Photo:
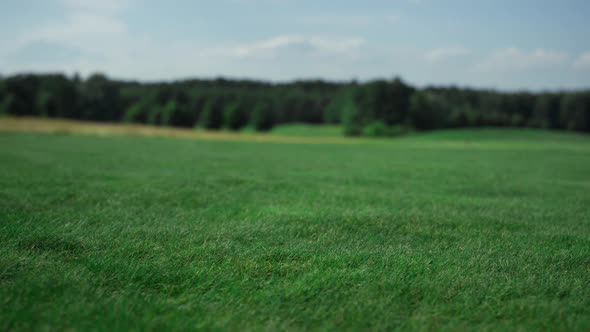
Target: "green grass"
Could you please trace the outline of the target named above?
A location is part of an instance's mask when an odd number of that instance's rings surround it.
[[[339,137],[343,136],[343,128],[338,125],[320,125],[298,124],[286,124],[274,127],[271,133],[275,135],[281,136],[300,137]]]
[[[540,140],[530,138],[530,133],[482,132],[469,131],[431,134],[388,141],[352,141],[346,144],[300,144],[206,141],[157,138],[24,134],[0,133],[0,330],[184,330],[207,329],[253,330],[553,330],[586,331],[590,330],[590,138],[536,131]]]
[[[551,132],[542,130],[526,128],[518,129],[494,128],[481,128],[479,129],[467,129],[443,130],[426,133],[415,133],[416,138],[443,140],[457,140],[471,142],[499,141],[520,142],[524,141],[529,142],[547,142],[551,143],[568,142],[588,142],[590,137],[584,134],[558,131]]]

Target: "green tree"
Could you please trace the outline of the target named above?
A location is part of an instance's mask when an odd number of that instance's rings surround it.
[[[401,124],[405,122],[409,110],[410,96],[412,95],[413,89],[397,78],[392,81],[378,80],[367,83],[359,88],[356,94],[355,99],[364,121],[368,123],[378,120],[383,122],[387,125]]]
[[[199,122],[202,127],[208,129],[212,129],[217,130],[222,128],[223,124],[223,110],[221,102],[218,98],[213,98],[206,103],[204,108],[200,116]]]
[[[536,98],[533,113],[529,122],[527,125],[531,127],[540,128],[550,128],[550,115],[554,98],[553,98],[548,94],[542,94]],[[559,107],[559,104],[556,104],[557,108]]]
[[[131,123],[139,123],[146,122],[147,118],[147,108],[142,101],[138,101],[129,106],[125,112],[123,119],[124,122]]]
[[[47,117],[51,115],[55,115],[56,111],[56,107],[55,103],[54,96],[47,91],[40,91],[36,97],[36,107],[38,114],[43,117]]]
[[[166,104],[163,108],[162,111],[161,119],[160,123],[163,125],[168,126],[172,124],[172,121],[177,111],[177,105],[176,101],[171,99]]]
[[[410,102],[410,109],[409,120],[413,128],[420,130],[431,130],[446,127],[448,115],[450,112],[449,107],[441,97],[432,93],[424,92],[415,92],[412,96]]]
[[[477,125],[477,113],[468,105],[461,105],[463,106],[455,107],[451,112],[448,121],[449,126],[457,128],[473,127],[473,126]]]
[[[37,102],[37,97],[39,81],[38,76],[28,74],[26,75],[18,75],[7,78],[5,82],[5,89],[8,96],[7,101],[5,105],[6,109],[10,114],[19,116],[24,115],[38,115]]]
[[[60,74],[39,75],[39,86],[37,96],[38,113],[51,117],[72,118],[79,118],[79,97],[78,88],[73,80],[68,79],[65,75]]]
[[[5,115],[9,114],[10,105],[12,104],[14,99],[13,95],[9,94],[3,96],[2,100],[0,100],[0,115]]]
[[[274,124],[274,120],[272,110],[268,102],[259,102],[255,107],[251,115],[250,122],[253,127],[258,131],[267,131],[271,130]]]
[[[347,103],[349,102],[354,92],[352,87],[345,87],[341,92],[334,96],[330,102],[326,106],[323,113],[323,122],[325,123],[334,124],[341,123],[343,117],[342,112]]]
[[[154,103],[149,106],[148,111],[147,123],[153,125],[157,125],[161,123],[162,107],[162,106],[156,103]]]
[[[359,136],[362,132],[363,125],[363,120],[360,112],[355,102],[351,98],[343,105],[342,114],[342,122],[345,136]]]
[[[590,94],[576,93],[569,93],[562,99],[560,115],[562,126],[567,129],[578,131],[590,131]]]
[[[242,106],[238,101],[233,103],[229,104],[225,107],[224,116],[224,120],[225,126],[231,130],[237,131],[246,126],[247,122],[247,118],[244,110]]]
[[[119,87],[116,83],[111,81],[105,76],[101,74],[94,74],[87,79],[87,81],[83,83],[81,92],[83,113],[82,114],[82,119],[102,121],[110,121],[121,120],[123,113],[121,106]]]

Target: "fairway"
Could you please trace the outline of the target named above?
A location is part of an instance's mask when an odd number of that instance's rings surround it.
[[[534,130],[446,130],[390,140],[361,140],[340,138],[290,142],[241,140],[206,140],[166,137],[110,136],[1,132],[0,140],[0,330],[216,330],[501,330],[590,331],[590,140],[589,136]]]

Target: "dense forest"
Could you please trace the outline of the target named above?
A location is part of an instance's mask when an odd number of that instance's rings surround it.
[[[530,127],[590,132],[590,91],[533,93],[527,92],[503,92],[452,87],[429,87],[417,89],[398,78],[390,80],[377,80],[365,83],[351,82],[340,83],[315,80],[286,83],[273,83],[245,80],[229,80],[220,78],[213,80],[187,80],[163,83],[146,83],[112,80],[101,74],[94,74],[83,80],[77,75],[71,77],[61,74],[21,74],[7,77],[0,77],[0,115],[54,117],[96,121],[138,123],[167,126],[200,127],[215,130],[221,129],[238,130],[248,126],[260,131],[270,130],[274,125],[287,123],[342,124],[346,135],[385,136],[399,135],[412,130],[492,126],[497,127]]]

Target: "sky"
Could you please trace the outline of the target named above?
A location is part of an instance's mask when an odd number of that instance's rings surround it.
[[[77,72],[84,76],[98,71],[113,78],[147,81],[221,77],[284,81],[299,79],[354,80],[389,79],[397,76],[414,85],[454,85],[507,90],[546,90],[590,88],[590,0],[408,0],[208,0],[0,0],[0,75],[28,72],[63,72],[69,75]]]

